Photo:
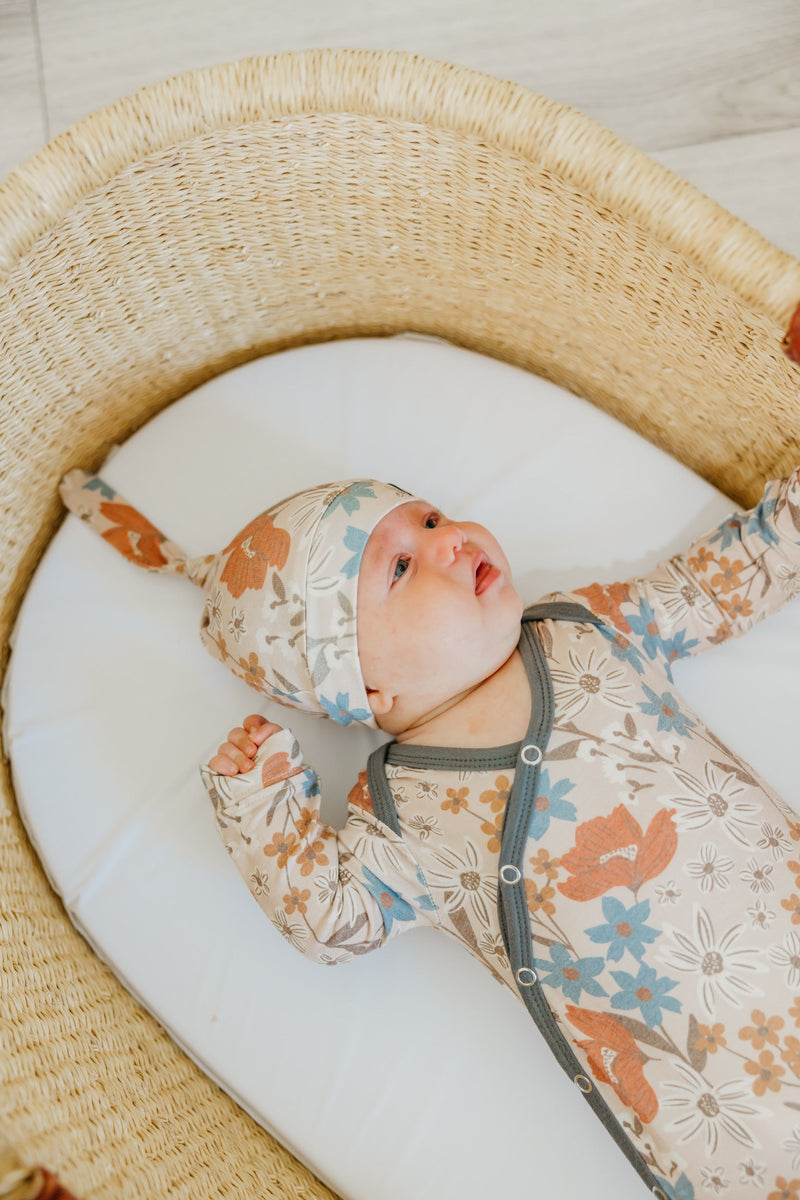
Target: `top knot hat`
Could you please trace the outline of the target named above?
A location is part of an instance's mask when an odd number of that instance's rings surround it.
[[[59,487],[64,504],[132,562],[148,570],[184,574],[203,589],[205,596],[200,633],[207,649],[254,689],[283,704],[328,717],[345,726],[355,721],[376,728],[359,663],[356,635],[358,571],[369,534],[387,513],[416,497],[392,485],[372,480],[350,480],[307,489],[273,506],[250,522],[219,553],[195,558],[187,555],[98,476],[73,469]]]

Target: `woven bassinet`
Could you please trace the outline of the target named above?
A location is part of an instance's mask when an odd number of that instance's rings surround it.
[[[97,467],[109,448],[195,385],[254,356],[321,339],[421,330],[542,374],[613,413],[744,504],[756,500],[765,479],[786,474],[800,459],[800,373],[782,353],[782,338],[800,294],[800,265],[695,190],[583,116],[516,86],[452,66],[398,53],[322,51],[260,58],[183,75],[121,101],[82,122],[14,173],[0,193],[0,480],[3,667],[11,625],[30,576],[61,518],[56,483],[69,466]],[[207,1080],[127,994],[74,930],[48,884],[20,825],[5,761],[0,878],[2,913],[0,1127],[29,1161],[45,1162],[83,1197],[323,1197],[331,1194]]]

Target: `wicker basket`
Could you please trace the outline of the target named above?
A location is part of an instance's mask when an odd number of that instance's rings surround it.
[[[800,265],[695,190],[581,115],[508,83],[418,57],[393,53],[322,51],[257,59],[183,75],[104,109],[49,145],[0,188],[0,479],[3,666],[11,625],[32,571],[61,517],[55,483],[70,466],[95,467],[107,451],[167,404],[211,376],[257,355],[315,340],[416,329],[543,374],[613,413],[743,503],[755,501],[765,479],[787,473],[800,459],[800,373],[782,353],[782,337],[800,295]],[[0,878],[2,921],[0,1125],[29,1160],[44,1162],[83,1197],[324,1197],[330,1193],[210,1083],[124,991],[76,933],[49,887],[19,823],[5,762]]]

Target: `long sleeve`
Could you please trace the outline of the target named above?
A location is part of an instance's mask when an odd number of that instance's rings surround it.
[[[421,871],[404,842],[372,815],[364,774],[349,794],[348,819],[339,832],[322,823],[318,814],[319,784],[316,772],[302,763],[299,747],[290,730],[282,730],[268,738],[259,749],[250,772],[230,777],[214,773],[207,765],[201,768],[201,777],[210,796],[222,840],[256,901],[287,941],[307,957],[327,965],[335,965],[378,948],[389,939],[419,923],[437,924],[435,908]]]
[[[608,637],[615,642],[616,652],[640,667],[641,655],[662,661],[669,675],[672,661],[702,652],[746,631],[781,608],[800,593],[800,467],[787,479],[768,483],[760,503],[751,511],[735,512],[707,534],[696,540],[685,552],[664,561],[645,577],[605,585],[595,584],[568,594],[611,622]]]

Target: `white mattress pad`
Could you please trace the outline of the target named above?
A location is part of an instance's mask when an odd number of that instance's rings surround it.
[[[645,1194],[643,1185],[551,1056],[522,1006],[459,947],[431,930],[420,930],[333,972],[307,962],[276,933],[249,894],[219,840],[198,768],[247,712],[260,711],[293,728],[322,781],[322,816],[334,825],[344,820],[347,792],[380,736],[288,712],[263,701],[204,652],[198,638],[202,594],[186,580],[141,572],[71,516],[55,536],[36,573],[18,619],[4,697],[4,733],[22,816],[50,878],[75,924],[126,985],[212,1078],[347,1200],[477,1200],[498,1195],[598,1195],[630,1200]],[[434,340],[412,336],[319,344],[255,361],[208,383],[171,406],[115,452],[102,472],[107,481],[190,554],[217,551],[260,510],[303,487],[339,478],[369,476],[395,482],[459,518],[481,521],[499,537],[527,603],[550,591],[641,574],[717,523],[735,506],[705,482],[586,402],[528,373]],[[800,603],[739,639],[675,666],[676,685],[706,720],[800,812],[800,786],[793,754],[800,673]]]

